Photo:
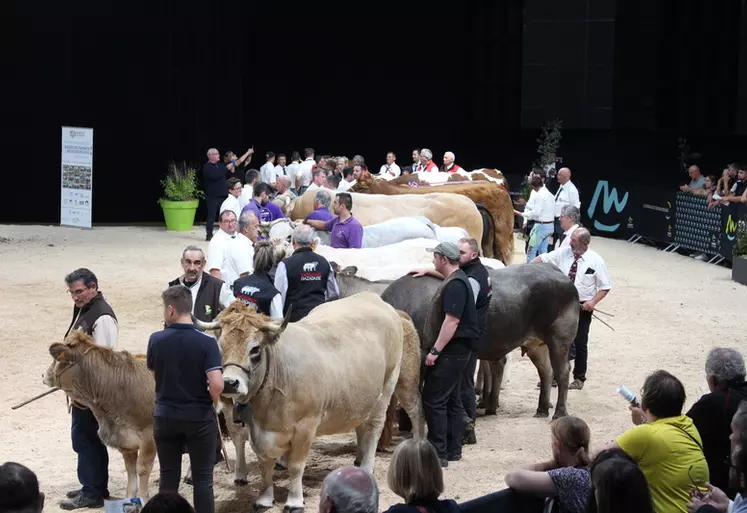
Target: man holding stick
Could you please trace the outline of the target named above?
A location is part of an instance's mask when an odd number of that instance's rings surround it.
[[[186,443],[190,459],[194,492],[194,505],[197,513],[214,513],[213,478],[213,468],[218,432],[218,428],[214,405],[219,402],[223,387],[221,354],[215,339],[195,329],[191,320],[192,298],[190,290],[180,284],[165,289],[162,296],[166,329],[155,333],[150,338],[147,351],[147,367],[154,372],[156,384],[156,402],[153,427],[160,468],[160,483],[159,492],[178,492],[181,469],[182,447]]]
[[[77,475],[82,489],[67,492],[67,500],[60,502],[60,507],[65,510],[72,510],[82,508],[100,508],[104,506],[104,499],[108,497],[108,454],[107,449],[98,436],[98,423],[91,411],[73,403],[71,409],[72,423],[71,434],[73,449],[78,454]],[[98,280],[94,273],[87,269],[81,267],[64,278],[74,303],[73,320],[65,335],[66,337],[73,330],[81,330],[93,338],[95,344],[114,349],[117,342],[118,330],[117,319],[111,307],[106,301],[98,287]]]

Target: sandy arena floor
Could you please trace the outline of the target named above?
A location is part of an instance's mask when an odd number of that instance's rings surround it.
[[[40,378],[50,362],[48,346],[61,338],[70,322],[72,304],[62,277],[77,267],[88,267],[97,274],[102,289],[121,322],[119,348],[144,354],[149,334],[161,328],[160,291],[181,272],[178,258],[187,244],[202,244],[203,229],[177,235],[158,228],[110,227],[91,231],[45,226],[0,226],[0,256],[7,273],[0,295],[2,326],[5,336],[0,340],[2,388],[0,403],[0,462],[12,460],[24,463],[37,473],[47,498],[45,511],[56,512],[65,491],[77,488],[76,459],[70,443],[70,423],[62,394],[55,394],[14,412],[10,406],[46,390]],[[605,258],[615,287],[600,307],[616,316],[609,320],[616,332],[595,321],[591,327],[589,377],[585,390],[569,393],[569,412],[586,420],[592,429],[592,446],[600,447],[631,425],[626,405],[614,390],[621,382],[638,392],[647,373],[664,367],[685,382],[689,405],[707,390],[702,368],[707,351],[716,344],[744,349],[743,317],[739,312],[747,297],[747,289],[731,281],[729,270],[638,245],[597,237],[591,246]],[[478,445],[465,447],[463,460],[445,469],[446,497],[464,501],[506,487],[502,476],[514,466],[549,457],[548,421],[532,418],[537,404],[536,371],[529,361],[514,353],[514,366],[497,416],[477,419]],[[353,434],[320,439],[314,445],[303,480],[307,511],[316,511],[321,481],[329,471],[354,461]],[[215,493],[218,512],[247,511],[257,493],[258,473],[250,450],[250,485],[237,489],[222,463],[215,471]],[[378,455],[374,472],[381,489],[381,511],[400,500],[386,488],[386,473],[390,455]],[[123,496],[126,484],[124,466],[120,454],[111,450],[110,491],[115,498]],[[276,473],[276,511],[284,504],[288,485],[287,472]],[[523,262],[523,243],[517,243],[515,263]],[[151,490],[158,490],[158,470],[151,476]],[[182,484],[181,492],[191,500],[192,488]],[[227,447],[233,464],[233,446]]]

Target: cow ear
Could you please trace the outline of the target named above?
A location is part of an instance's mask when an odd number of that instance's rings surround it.
[[[341,269],[338,263],[333,261],[329,263],[331,264],[330,265],[335,274],[339,274],[341,273]]]
[[[339,275],[340,274],[344,276],[355,276],[357,272],[357,267],[355,266],[349,266],[339,271]]]
[[[261,327],[259,331],[264,334],[266,339],[266,343],[272,344],[276,342],[283,331],[285,331],[289,321],[292,309],[292,304],[288,309],[288,310],[281,324],[279,326],[276,322],[267,323]]]
[[[68,345],[61,343],[55,343],[50,346],[49,351],[50,355],[54,358],[55,361],[63,363],[72,363],[75,359],[75,354]]]

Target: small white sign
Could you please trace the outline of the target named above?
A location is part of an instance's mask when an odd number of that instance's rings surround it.
[[[85,228],[92,228],[92,201],[93,129],[89,128],[68,127],[62,126],[61,176],[61,225]]]

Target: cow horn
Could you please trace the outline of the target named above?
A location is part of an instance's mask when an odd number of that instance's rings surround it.
[[[201,331],[214,330],[220,328],[220,321],[205,322],[198,319],[192,314],[192,320],[196,328]]]
[[[289,322],[290,317],[292,309],[292,305],[290,305],[286,313],[280,326],[273,323],[269,323],[262,327],[261,331],[271,336],[272,342],[276,341],[279,337],[285,330]]]

